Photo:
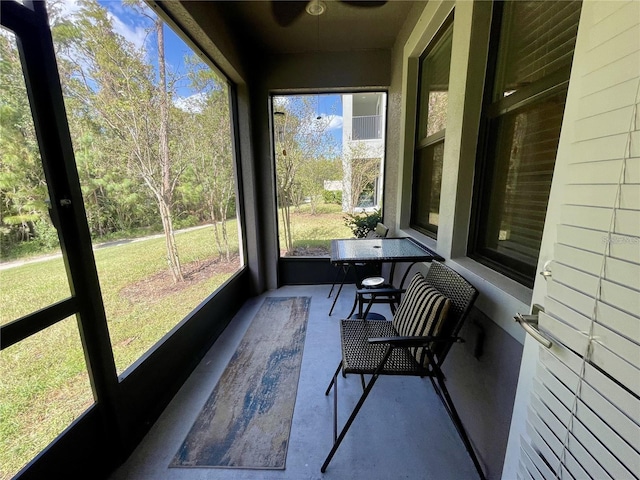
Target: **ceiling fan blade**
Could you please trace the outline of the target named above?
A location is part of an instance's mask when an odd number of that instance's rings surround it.
[[[292,24],[298,17],[304,13],[307,2],[303,1],[291,1],[271,0],[271,10],[274,18],[278,24],[283,27],[286,27]]]

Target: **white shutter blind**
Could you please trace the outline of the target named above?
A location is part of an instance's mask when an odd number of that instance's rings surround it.
[[[528,412],[527,429],[529,440],[523,439],[518,476],[523,479],[640,479],[640,99],[640,1],[626,2],[584,2],[569,95],[578,94],[578,107],[571,112],[574,134],[567,158],[556,160],[568,164],[553,260],[545,301],[545,313],[539,314],[539,328],[555,342],[550,350],[541,349]]]

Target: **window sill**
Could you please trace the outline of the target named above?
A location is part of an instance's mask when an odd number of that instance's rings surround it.
[[[504,330],[522,344],[524,344],[525,334],[523,329],[519,327],[513,319],[517,313],[529,313],[533,290],[468,257],[459,257],[450,259],[450,263],[457,265],[457,270],[471,281],[481,293],[475,305]]]
[[[532,297],[532,289],[527,287],[512,279],[468,257],[458,257],[451,260],[461,266],[470,272],[480,277],[485,281],[490,283],[496,288],[525,304],[530,305]]]

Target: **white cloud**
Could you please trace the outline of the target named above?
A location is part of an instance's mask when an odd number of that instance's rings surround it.
[[[144,28],[126,24],[122,19],[111,12],[108,12],[108,16],[113,26],[113,31],[124,37],[127,41],[131,43],[138,49],[144,49],[147,36],[147,32]]]
[[[328,130],[334,130],[341,129],[343,125],[343,117],[339,115],[327,115],[326,117],[329,119]]]
[[[201,113],[203,110],[204,103],[206,99],[206,94],[201,92],[194,94],[187,97],[183,97],[177,96],[173,101],[174,105],[181,110],[188,113]]]
[[[56,4],[59,11],[59,16],[62,18],[66,18],[70,16],[73,16],[79,11],[80,7],[78,0],[65,0]]]

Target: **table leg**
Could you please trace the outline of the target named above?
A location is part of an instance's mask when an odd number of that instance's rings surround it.
[[[337,292],[334,298],[331,308],[329,312],[329,316],[331,316],[336,303],[339,296],[343,287],[345,281],[350,268],[350,264],[347,264],[346,267],[345,272]]]

